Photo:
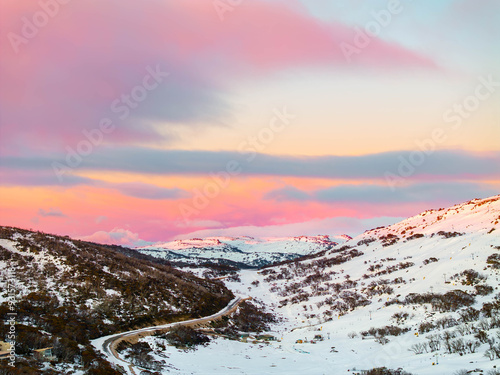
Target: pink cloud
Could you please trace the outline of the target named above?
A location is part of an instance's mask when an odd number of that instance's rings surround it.
[[[155,142],[158,138],[156,130],[149,125],[155,120],[187,124],[216,119],[228,109],[226,103],[221,102],[219,93],[238,78],[272,73],[288,68],[317,66],[349,66],[339,46],[342,41],[351,41],[354,34],[348,27],[340,24],[327,24],[310,16],[294,3],[257,1],[244,2],[221,22],[210,1],[127,2],[110,0],[97,2],[73,2],[60,6],[58,13],[39,29],[37,35],[18,45],[18,55],[9,41],[13,33],[22,36],[25,20],[42,11],[38,3],[12,2],[3,7],[0,29],[2,60],[0,64],[1,87],[0,102],[3,153],[22,154],[31,149],[46,151],[72,146],[83,139],[82,130],[97,127],[101,118],[112,116],[118,129],[107,136],[104,142],[113,143]],[[355,64],[371,67],[434,67],[431,61],[400,46],[392,45],[375,38],[360,56]],[[141,83],[146,73],[146,67],[158,64],[171,73],[170,77],[123,121],[109,109],[112,102]]]
[[[80,237],[81,240],[99,243],[104,244],[113,244],[129,246],[137,246],[145,242],[140,239],[138,234],[125,229],[119,228],[115,228],[109,232],[103,231],[99,231],[92,234],[92,235]]]

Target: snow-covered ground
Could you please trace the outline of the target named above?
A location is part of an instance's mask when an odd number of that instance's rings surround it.
[[[186,352],[170,347],[159,349],[153,336],[146,339],[157,352],[155,356],[168,364],[168,373],[181,374],[350,374],[377,367],[401,368],[415,375],[438,374],[451,374],[460,369],[489,371],[495,367],[500,370],[500,359],[491,360],[484,355],[489,346],[487,342],[479,342],[474,335],[481,325],[493,323],[492,318],[481,313],[468,324],[459,317],[464,308],[437,311],[428,304],[405,303],[405,297],[412,293],[421,294],[429,293],[442,294],[459,289],[476,298],[471,306],[480,312],[485,302],[492,302],[499,293],[500,269],[494,267],[491,256],[500,253],[500,195],[489,199],[472,201],[446,209],[431,210],[388,227],[371,230],[328,251],[319,257],[260,271],[248,270],[240,271],[241,282],[227,281],[227,285],[238,295],[250,296],[263,301],[276,313],[285,319],[271,328],[279,342],[253,344],[227,340],[219,338],[193,352]],[[431,335],[442,335],[447,332],[456,335],[455,339],[478,343],[474,353],[448,353],[443,347],[435,351],[428,350],[418,355],[411,350],[412,345],[428,343]],[[398,336],[384,336],[388,341],[383,344],[372,335],[361,336],[361,332],[386,326],[395,326],[409,330]],[[429,332],[417,332],[422,321],[434,324],[443,317],[456,321],[449,328],[436,327]],[[486,332],[490,338],[500,342],[500,327],[492,325]],[[477,271],[480,277],[470,284],[462,272],[471,269]],[[486,295],[477,294],[475,285],[494,289]],[[353,295],[363,303],[349,307],[348,295]],[[398,322],[394,314],[409,314]],[[311,343],[315,335],[322,335],[324,339]],[[309,341],[297,344],[297,340]],[[289,288],[295,282],[296,288]]]
[[[204,263],[208,260],[226,260],[252,267],[257,267],[267,264],[291,259],[325,250],[345,241],[351,237],[344,235],[336,236],[332,238],[323,234],[322,236],[308,236],[258,239],[253,237],[244,236],[238,237],[217,237],[199,238],[160,243],[148,246],[136,248],[139,252],[160,258],[194,264]]]
[[[179,350],[168,346],[166,350],[160,349],[160,355],[155,355],[156,360],[165,360],[168,365],[164,373],[181,374],[285,374],[344,374],[355,373],[354,369],[367,369],[384,366],[394,369],[400,367],[414,374],[425,375],[436,374],[451,375],[454,371],[462,369],[492,369],[494,365],[499,365],[498,361],[488,361],[480,352],[460,359],[455,355],[441,355],[437,358],[431,354],[415,355],[407,350],[412,338],[403,337],[384,346],[376,343],[372,340],[349,339],[346,334],[347,330],[356,327],[359,319],[350,319],[342,323],[345,329],[335,328],[332,324],[323,326],[323,331],[316,331],[312,328],[304,328],[284,335],[283,341],[269,344],[255,344],[219,339],[214,340],[206,347],[201,347],[194,352]],[[326,335],[330,332],[330,339],[314,344],[295,344],[296,338],[311,338],[318,333]],[[145,340],[154,348],[155,337],[149,337]],[[438,360],[438,365],[432,365]]]

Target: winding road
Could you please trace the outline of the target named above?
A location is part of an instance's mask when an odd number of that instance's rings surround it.
[[[242,301],[247,300],[236,296],[225,308],[210,316],[162,325],[149,327],[144,328],[120,333],[103,337],[92,341],[93,346],[107,357],[108,361],[115,364],[124,371],[123,372],[129,375],[137,375],[140,370],[136,373],[134,369],[138,370],[133,364],[121,358],[116,350],[116,348],[120,341],[127,339],[130,341],[135,341],[141,337],[148,336],[159,330],[167,330],[175,325],[196,326],[207,323],[213,320],[219,319],[223,316],[231,314],[238,306]]]

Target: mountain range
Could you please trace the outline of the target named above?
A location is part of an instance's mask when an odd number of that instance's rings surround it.
[[[227,265],[239,268],[257,268],[274,263],[292,259],[329,249],[352,238],[346,234],[332,237],[325,235],[317,236],[307,236],[259,239],[247,236],[235,237],[219,237],[197,238],[160,243],[135,249],[141,253],[167,260],[172,264],[178,266],[189,265],[191,266],[213,264]]]

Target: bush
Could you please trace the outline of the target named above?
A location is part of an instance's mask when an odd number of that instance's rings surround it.
[[[436,326],[431,322],[422,322],[419,326],[418,331],[420,334],[428,332],[436,328]]]
[[[428,345],[430,352],[432,352],[439,351],[441,347],[441,339],[440,335],[436,334],[434,335],[428,335],[427,337],[428,341]]]
[[[492,301],[483,303],[483,305],[481,309],[481,311],[484,315],[485,316],[489,318],[493,317],[498,316],[498,315],[500,311],[500,294],[497,294],[493,299]]]
[[[423,294],[411,293],[406,296],[403,304],[422,304],[429,303],[435,310],[444,311],[455,311],[464,306],[469,306],[473,304],[475,300],[474,296],[467,293],[461,290],[452,290],[443,295],[435,293],[427,293]],[[391,303],[401,303],[397,300]]]
[[[432,258],[426,259],[424,260],[423,263],[425,265],[435,262],[438,262],[438,259],[434,257],[430,257]]]
[[[424,351],[427,352],[428,344],[428,343],[423,342],[425,343],[417,343],[412,345],[409,350],[413,351],[416,355],[424,353]]]
[[[464,235],[464,233],[454,232],[450,232],[440,231],[436,234],[443,236],[445,238],[450,238]]]
[[[500,269],[500,254],[491,254],[487,259],[487,264],[491,265],[492,267],[496,269]]]
[[[154,360],[154,357],[149,353],[152,351],[148,343],[142,342],[137,343],[129,345],[129,350],[126,356],[126,358],[130,360],[130,362],[138,366],[140,366],[149,370],[161,371],[163,367],[162,363]]]
[[[480,311],[473,308],[473,307],[469,307],[459,311],[460,319],[465,323],[477,321],[479,317]]]
[[[237,312],[231,317],[231,320],[234,324],[236,330],[246,332],[260,332],[265,331],[269,329],[269,323],[273,323],[277,322],[277,318],[273,314],[264,312],[263,310],[250,302],[246,301],[239,305]]]
[[[263,309],[248,301],[243,301],[239,306],[237,310],[229,317],[224,317],[220,320],[212,322],[211,325],[217,333],[232,337],[236,337],[239,332],[253,332],[257,333],[269,330],[269,324],[272,323],[278,322],[278,319],[272,313],[266,313]],[[285,305],[289,300],[284,300]]]
[[[198,345],[205,345],[210,342],[210,339],[205,335],[187,326],[178,324],[173,327],[163,336],[169,344],[174,346],[178,348],[192,348]]]
[[[477,284],[480,280],[485,280],[486,278],[485,276],[480,274],[476,271],[471,269],[463,271],[460,275],[461,276],[465,276],[465,281],[461,281],[463,285],[473,285]]]
[[[453,327],[458,325],[459,323],[456,319],[451,316],[446,316],[436,320],[436,326],[438,326],[442,328],[442,329],[449,328]]]
[[[382,246],[385,247],[387,247],[396,244],[399,240],[398,236],[397,236],[393,234],[388,234],[384,236],[379,237],[382,242]]]
[[[369,237],[371,238],[368,238],[361,240],[357,243],[357,246],[365,245],[369,245],[368,244],[373,242],[377,239]]]
[[[377,337],[390,336],[398,336],[409,331],[411,329],[407,328],[401,328],[397,326],[384,326],[386,327],[378,328],[371,328],[367,331],[362,331],[361,334],[363,336],[369,336],[369,335]]]
[[[490,294],[495,290],[490,285],[475,285],[476,295],[477,295],[485,296]]]
[[[412,240],[424,237],[424,235],[420,233],[415,233],[417,234],[414,234],[408,237],[407,240]]]
[[[398,322],[406,320],[409,316],[410,315],[406,312],[398,312],[394,314],[393,314],[391,318],[395,320],[396,320],[397,324]]]
[[[370,375],[412,375],[400,368],[396,370],[388,369],[386,367],[383,367],[379,368],[375,368],[370,370],[365,374]]]

